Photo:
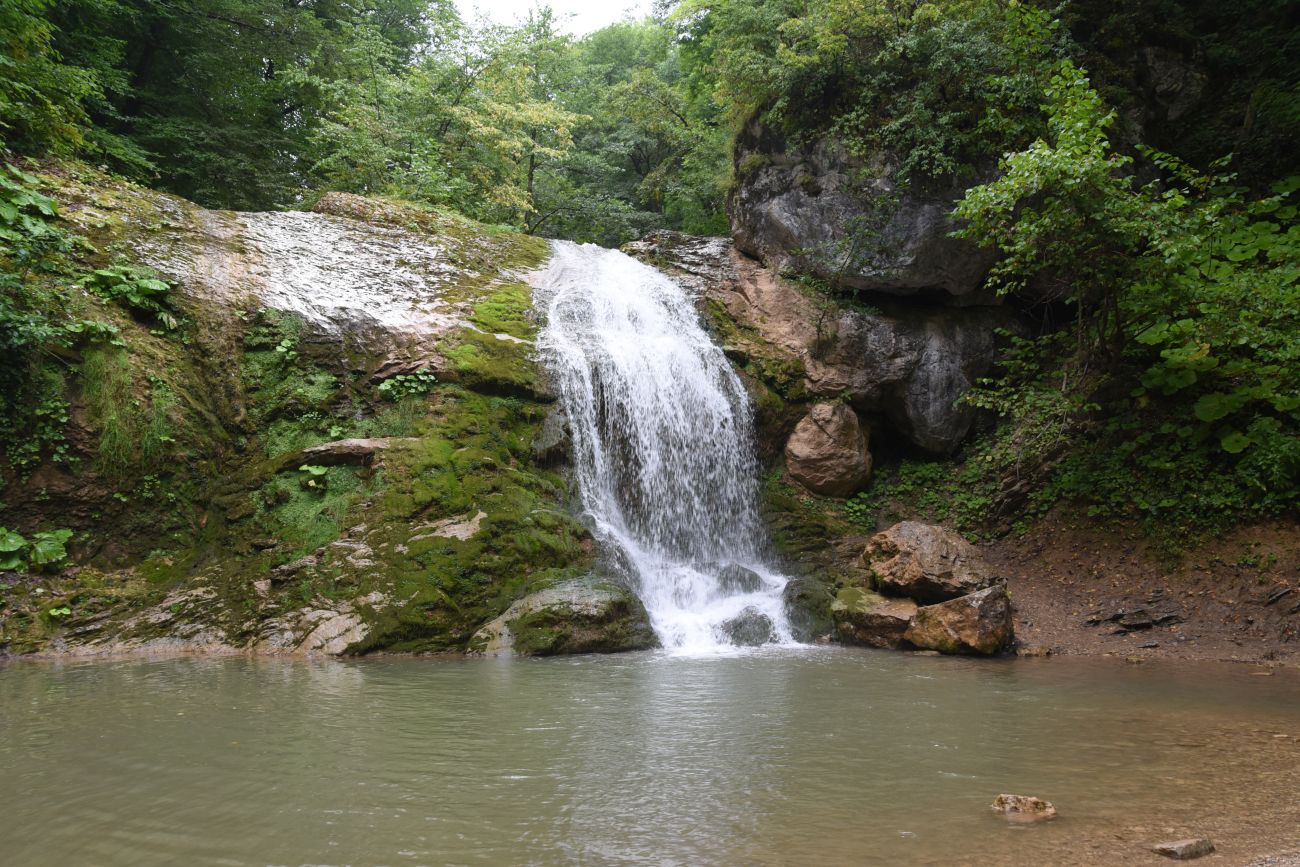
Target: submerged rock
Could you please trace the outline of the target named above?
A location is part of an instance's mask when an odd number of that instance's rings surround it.
[[[904,634],[904,640],[919,648],[934,650],[944,653],[969,653],[990,656],[1009,644],[1013,637],[1013,623],[1010,602],[1004,586],[998,585],[950,601],[918,608],[914,619]]]
[[[870,647],[895,649],[903,646],[905,633],[916,615],[918,608],[916,603],[908,599],[891,599],[857,588],[846,588],[837,595],[831,611],[837,633],[844,643]]]
[[[724,623],[719,628],[730,643],[737,646],[760,646],[771,642],[774,637],[774,625],[769,617],[753,607],[746,607],[739,615]]]
[[[847,497],[862,487],[869,478],[872,464],[866,432],[853,409],[841,402],[822,402],[814,405],[808,414],[799,422],[785,447],[786,466],[791,477],[810,491],[828,496]]]
[[[763,586],[763,579],[755,572],[737,564],[732,563],[725,566],[719,571],[718,576],[719,589],[727,596],[758,592]]]
[[[547,655],[628,651],[652,648],[658,644],[644,607],[631,591],[610,581],[589,576],[564,581],[530,594],[512,604],[502,615],[479,629],[470,643],[471,650],[493,655]]]
[[[1009,794],[999,794],[992,805],[992,809],[1005,815],[1010,819],[1020,821],[1039,821],[1057,818],[1057,810],[1051,802],[1032,796]]]
[[[796,577],[787,583],[783,592],[783,600],[789,625],[794,639],[803,642],[812,642],[828,635],[833,630],[832,607],[834,599],[827,583],[814,577]]]
[[[1207,838],[1193,838],[1158,844],[1152,847],[1152,852],[1176,860],[1191,860],[1205,856],[1215,852],[1215,845]]]
[[[886,594],[909,597],[923,604],[942,602],[987,588],[994,582],[993,575],[976,548],[955,532],[944,527],[905,520],[872,537],[863,553],[863,561],[873,574],[877,589]]]

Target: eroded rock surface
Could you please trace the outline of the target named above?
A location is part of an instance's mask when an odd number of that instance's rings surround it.
[[[787,398],[846,398],[857,412],[883,415],[908,439],[927,450],[942,454],[956,447],[969,431],[975,411],[957,401],[992,364],[995,329],[1014,325],[1014,318],[1003,308],[896,305],[876,312],[854,307],[827,306],[801,288],[739,252],[724,239],[698,238],[671,232],[657,232],[624,247],[630,253],[669,270],[699,297],[725,351],[747,372]]]
[[[872,573],[877,589],[889,595],[910,597],[924,604],[942,602],[989,587],[994,581],[993,575],[976,548],[954,531],[940,526],[905,520],[870,538],[863,555],[863,560]]]
[[[924,190],[919,184],[904,188],[897,183],[895,160],[883,153],[867,161],[853,159],[832,139],[826,137],[805,148],[789,147],[773,129],[752,120],[737,141],[738,179],[729,204],[736,247],[779,271],[790,270],[814,275],[862,290],[903,295],[935,291],[964,296],[977,291],[994,260],[991,252],[949,236],[958,227],[949,214],[966,189],[963,185]]]
[[[1013,623],[1010,601],[1004,586],[998,585],[950,601],[918,608],[911,624],[904,633],[905,640],[916,647],[946,653],[963,653],[986,655],[997,653],[1011,642],[1013,635]]]
[[[829,496],[847,497],[865,485],[870,475],[872,460],[868,448],[867,432],[852,409],[840,402],[822,402],[814,405],[796,427],[785,447],[786,466],[791,477],[813,492]]]

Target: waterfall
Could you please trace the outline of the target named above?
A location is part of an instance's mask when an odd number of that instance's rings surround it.
[[[555,379],[571,430],[576,478],[581,505],[607,563],[638,592],[665,647],[695,650],[734,644],[788,643],[791,639],[780,595],[787,579],[765,564],[766,537],[757,509],[758,467],[754,452],[751,409],[742,382],[699,323],[691,297],[673,280],[623,253],[594,246],[555,241],[551,260],[539,283],[538,299],[548,316],[538,340],[542,360]]]

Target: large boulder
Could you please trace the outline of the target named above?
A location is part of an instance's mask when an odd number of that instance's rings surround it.
[[[610,581],[588,576],[564,581],[530,594],[512,604],[502,615],[479,629],[470,643],[470,649],[491,655],[517,655],[540,656],[600,652],[618,652],[652,648],[658,644],[644,606],[631,591]]]
[[[844,588],[837,596],[832,606],[831,611],[838,637],[845,643],[879,648],[898,648],[902,646],[905,633],[919,609],[913,600],[884,597],[859,588]]]
[[[722,624],[719,628],[726,640],[737,646],[757,647],[771,642],[774,637],[774,625],[771,619],[755,607],[749,606],[742,610],[740,614]]]
[[[850,407],[840,402],[822,402],[814,405],[806,416],[797,425],[785,447],[786,466],[790,477],[809,490],[826,496],[847,497],[865,485],[870,475],[872,462],[868,447],[867,433]]]
[[[729,203],[733,239],[740,250],[761,260],[774,270],[812,274],[860,290],[901,295],[943,293],[957,297],[977,292],[995,259],[991,252],[950,236],[957,226],[950,213],[967,188],[963,185],[900,185],[897,176],[897,160],[882,152],[866,160],[852,158],[833,138],[823,138],[805,147],[791,147],[776,131],[756,120],[748,123],[737,140],[737,183]]]
[[[834,626],[831,611],[834,599],[827,582],[811,576],[791,578],[783,590],[783,600],[788,622],[793,636],[797,641],[810,642],[830,634]]]
[[[888,595],[909,597],[925,604],[942,602],[987,588],[994,583],[994,576],[976,548],[952,530],[940,526],[905,520],[870,538],[863,554],[864,565],[871,571],[877,589]]]
[[[1013,622],[1010,601],[1004,585],[998,585],[950,601],[918,608],[911,624],[904,633],[904,639],[916,647],[948,654],[961,653],[988,655],[996,653],[1008,645],[1013,637]]]

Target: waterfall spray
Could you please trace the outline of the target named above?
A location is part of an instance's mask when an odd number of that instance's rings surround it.
[[[689,295],[667,276],[618,251],[557,241],[537,295],[548,316],[538,340],[542,359],[556,379],[572,435],[576,479],[582,507],[608,564],[637,590],[665,647],[686,649],[791,641],[780,593],[788,580],[765,564],[766,539],[757,508],[757,463],[754,453],[751,409],[742,382],[700,324]]]

